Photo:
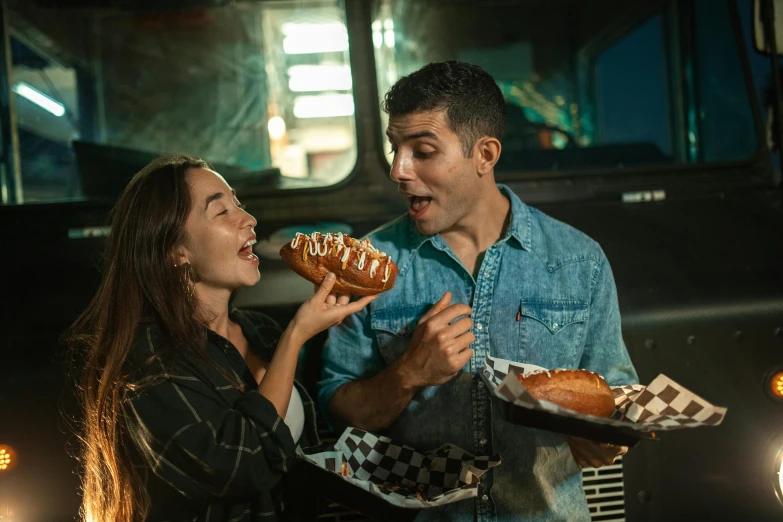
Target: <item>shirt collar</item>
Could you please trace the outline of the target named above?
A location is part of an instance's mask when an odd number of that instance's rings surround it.
[[[511,219],[505,235],[500,241],[505,241],[512,237],[517,240],[522,247],[526,250],[532,250],[532,241],[531,224],[532,216],[530,211],[527,207],[511,189],[505,185],[497,184],[498,187],[501,192],[511,203]],[[410,244],[413,250],[417,250],[426,242],[431,242],[436,249],[443,250],[448,248],[445,242],[439,234],[428,236],[422,235],[416,228],[412,219],[408,219]]]
[[[533,250],[532,241],[532,215],[529,209],[511,189],[507,185],[498,184],[499,189],[509,200],[511,204],[511,219],[504,238],[505,241],[511,237],[516,239],[525,250]]]

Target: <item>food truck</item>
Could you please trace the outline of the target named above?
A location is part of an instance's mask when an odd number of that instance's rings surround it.
[[[615,273],[625,342],[643,384],[663,373],[728,412],[719,426],[672,432],[641,442],[613,466],[584,470],[584,487],[594,521],[770,521],[783,519],[783,215],[781,184],[781,83],[777,57],[783,41],[783,3],[769,0],[453,0],[5,0],[2,4],[0,86],[0,265],[0,446],[12,449],[14,466],[0,470],[0,517],[26,522],[72,521],[79,505],[76,440],[69,426],[76,414],[68,393],[71,374],[59,336],[87,305],[100,280],[101,253],[108,233],[106,215],[131,175],[160,153],[184,152],[209,160],[234,188],[257,223],[261,282],[236,296],[236,305],[263,311],[285,324],[313,287],[282,264],[278,252],[298,232],[340,232],[360,237],[408,210],[388,176],[392,154],[384,134],[387,120],[379,105],[393,82],[430,62],[457,59],[480,65],[494,77],[505,98],[509,117],[496,177],[532,206],[583,231],[601,244]],[[324,334],[307,344],[298,374],[314,396]],[[318,517],[329,520],[360,520],[362,507],[324,499]],[[335,436],[320,418],[322,437]]]

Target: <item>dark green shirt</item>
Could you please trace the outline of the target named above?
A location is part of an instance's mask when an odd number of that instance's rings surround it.
[[[150,356],[170,349],[170,342],[155,324],[143,324],[139,328],[128,359],[138,390],[126,392],[124,406],[128,431],[135,455],[151,501],[151,507],[147,521],[189,521],[208,522],[275,521],[280,514],[273,490],[295,462],[296,445],[287,426],[270,402],[256,391],[258,385],[237,349],[226,339],[212,331],[207,332],[207,356],[243,386],[240,390],[224,375],[190,350],[181,350],[170,364],[154,358],[150,364]],[[230,317],[240,325],[250,347],[266,361],[270,360],[281,334],[280,327],[271,318],[255,312],[232,310]],[[317,443],[314,405],[304,388],[296,383],[304,405],[305,425],[299,442],[304,448]]]

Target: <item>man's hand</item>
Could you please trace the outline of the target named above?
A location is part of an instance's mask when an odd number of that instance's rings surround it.
[[[420,319],[407,350],[399,360],[406,376],[406,385],[416,388],[443,384],[459,372],[472,357],[473,352],[469,347],[476,339],[470,330],[474,323],[469,316],[472,312],[471,307],[465,304],[456,304],[449,306],[451,302],[451,292],[446,292],[442,298]],[[467,316],[456,320],[459,316]]]
[[[618,457],[626,454],[629,447],[600,443],[577,437],[568,437],[567,440],[573,456],[577,464],[581,467],[588,467],[599,468],[605,465],[613,464]]]

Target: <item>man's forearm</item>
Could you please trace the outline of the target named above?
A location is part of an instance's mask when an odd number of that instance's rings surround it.
[[[406,374],[400,360],[370,378],[347,383],[338,388],[329,403],[329,410],[336,420],[347,425],[373,432],[383,430],[393,423],[408,405],[419,388],[411,383]]]

